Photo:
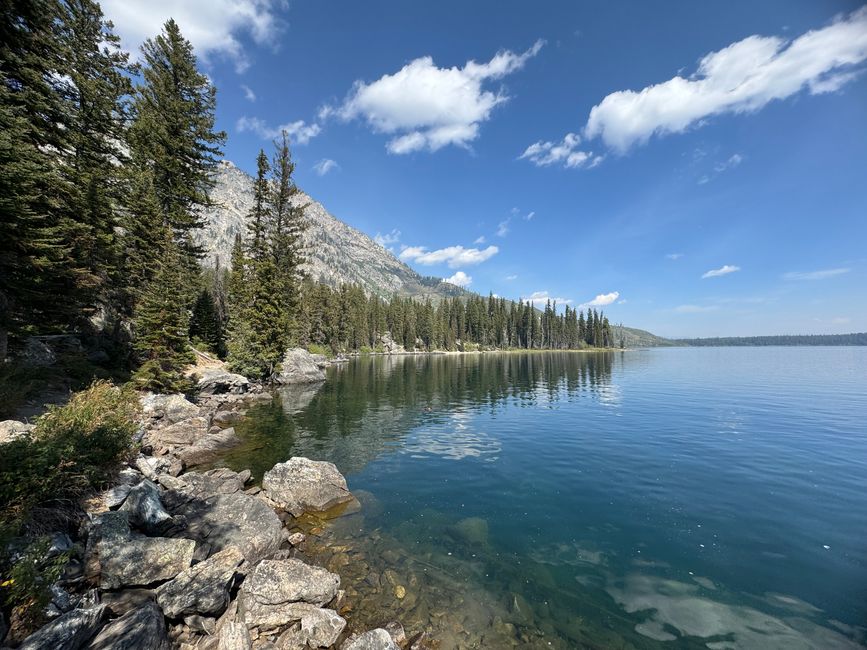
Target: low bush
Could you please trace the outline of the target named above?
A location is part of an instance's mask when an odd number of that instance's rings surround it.
[[[317,344],[309,344],[307,349],[310,354],[319,354],[323,355],[327,358],[331,358],[334,356],[334,352],[331,347]]]

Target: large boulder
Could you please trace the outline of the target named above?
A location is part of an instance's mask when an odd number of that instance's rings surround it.
[[[35,425],[13,420],[0,421],[0,444],[6,443],[27,435],[35,428]]]
[[[380,628],[371,630],[351,639],[342,646],[342,650],[400,650],[399,646],[392,639],[387,630]]]
[[[229,621],[222,629],[219,634],[218,641],[218,650],[252,650],[252,645],[251,636],[245,624]]]
[[[300,618],[301,627],[300,631],[308,647],[315,648],[328,648],[334,645],[347,624],[345,619],[332,610],[323,608],[318,608],[309,611]]]
[[[151,480],[145,479],[130,489],[126,498],[119,510],[129,513],[129,523],[149,534],[154,534],[164,530],[172,521],[172,517],[165,509],[161,503],[159,489]]]
[[[275,376],[275,380],[281,384],[312,383],[325,381],[326,377],[324,371],[319,367],[311,354],[302,348],[293,348],[286,351],[280,370]]]
[[[131,534],[127,536],[104,537],[97,543],[100,571],[100,585],[102,589],[116,589],[127,586],[143,586],[172,579],[191,565],[196,543],[192,539],[154,538]]]
[[[172,506],[172,514],[184,516],[188,525],[183,534],[204,543],[210,544],[213,551],[220,551],[233,546],[239,549],[247,562],[253,564],[277,551],[283,540],[283,528],[279,517],[263,500],[242,492],[237,492],[202,498],[192,497]]]
[[[153,601],[149,601],[141,606],[128,612],[105,626],[87,648],[87,650],[169,650],[170,644],[167,633],[165,621],[162,613]]]
[[[144,416],[151,419],[157,419],[169,423],[174,423],[197,416],[200,410],[198,406],[187,400],[183,394],[158,394],[148,393],[140,398],[141,411]]]
[[[248,392],[250,387],[250,383],[248,379],[241,375],[230,372],[221,366],[219,367],[213,367],[197,370],[198,379],[197,385],[200,395],[207,396],[225,394],[239,394]]]
[[[187,466],[199,465],[216,460],[223,452],[236,446],[241,442],[234,429],[230,427],[204,436],[188,447],[182,449],[177,453],[180,460]]]
[[[346,481],[333,463],[322,461],[313,461],[303,457],[294,457],[287,461],[276,465],[264,475],[262,485],[265,495],[281,508],[297,517],[306,512],[322,512],[353,499],[348,489]]]
[[[22,650],[77,650],[85,646],[94,636],[99,631],[108,612],[105,605],[97,605],[86,609],[75,609],[61,616],[44,626],[28,637],[19,647]]]
[[[296,559],[266,560],[259,563],[242,585],[238,609],[239,618],[250,627],[269,629],[281,627],[293,622],[300,621],[306,616],[317,616],[311,612],[332,600],[336,596],[340,581],[339,576],[319,567],[310,566]]]
[[[209,421],[206,417],[196,416],[179,421],[165,427],[149,429],[144,433],[143,444],[155,447],[164,447],[187,446],[191,445],[206,435],[209,429]]]
[[[178,618],[191,615],[218,616],[224,611],[230,600],[229,590],[235,576],[236,568],[245,560],[242,554],[236,547],[230,547],[213,555],[206,560],[190,567],[168,582],[157,588],[156,593],[157,602],[167,617]]]

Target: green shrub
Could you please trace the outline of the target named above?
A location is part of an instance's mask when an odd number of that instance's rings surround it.
[[[360,355],[365,355],[363,356],[369,355],[373,352],[372,348],[369,346],[363,345],[359,350]]]
[[[116,464],[131,452],[138,404],[136,396],[131,390],[117,388],[109,382],[100,380],[81,392],[74,394],[66,405],[52,408],[38,419],[33,434],[0,446],[0,524],[6,533],[15,534],[22,523],[26,523],[32,508],[76,498],[88,488],[96,486],[105,481]]]
[[[310,354],[319,354],[323,355],[327,358],[333,358],[334,352],[331,347],[326,346],[317,344],[309,344],[307,349]]]
[[[2,589],[3,603],[17,611],[18,627],[27,631],[33,630],[44,622],[44,611],[51,600],[50,586],[59,579],[69,558],[69,552],[62,553],[49,557],[50,538],[44,536],[33,539],[12,564],[3,563],[4,582],[0,583]]]

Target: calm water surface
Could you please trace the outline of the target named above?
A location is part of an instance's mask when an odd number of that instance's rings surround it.
[[[313,533],[310,553],[341,574],[350,599],[349,623],[361,626],[398,618],[413,631],[429,630],[443,647],[672,648],[864,648],[867,619],[867,348],[703,348],[594,353],[495,354],[361,359],[332,370],[324,387],[285,390],[273,404],[254,408],[240,430],[246,443],[225,460],[228,465],[260,473],[293,455],[333,461],[363,505],[358,513],[325,522],[305,522]]]

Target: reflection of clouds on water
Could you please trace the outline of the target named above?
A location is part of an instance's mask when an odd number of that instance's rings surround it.
[[[400,452],[416,458],[432,455],[451,460],[460,460],[466,458],[478,458],[488,461],[496,461],[501,450],[501,446],[498,440],[483,432],[472,430],[471,425],[472,416],[468,413],[461,411],[450,414],[450,422],[438,424],[434,427],[418,429],[410,434],[403,442],[403,446]]]
[[[616,384],[610,383],[600,383],[597,387],[597,392],[600,403],[606,406],[613,407],[619,406],[622,402],[623,399],[621,387]]]
[[[776,617],[748,606],[734,605],[710,599],[703,594],[700,586],[650,575],[633,574],[620,578],[610,578],[606,591],[629,613],[652,611],[647,619],[635,627],[636,632],[660,641],[675,640],[672,629],[684,635],[710,639],[705,645],[714,650],[725,650],[745,648],[800,650],[819,648],[830,650],[860,648],[859,644],[834,630],[806,617],[818,614],[818,610],[800,600],[775,594],[773,599],[775,606],[785,611]]]

